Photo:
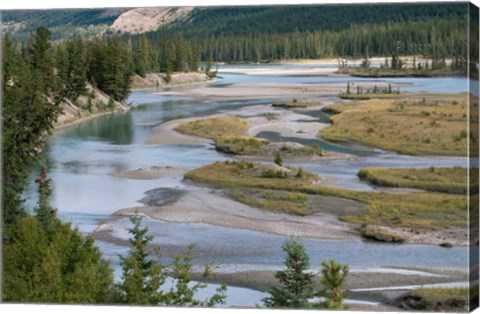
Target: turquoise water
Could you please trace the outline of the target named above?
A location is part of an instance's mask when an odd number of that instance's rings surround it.
[[[215,151],[213,145],[146,145],[145,141],[150,137],[155,126],[172,119],[208,115],[254,105],[271,103],[272,100],[250,101],[221,101],[152,95],[150,91],[132,92],[129,99],[136,107],[130,112],[100,117],[77,126],[57,133],[49,138],[45,164],[54,183],[52,201],[62,219],[70,221],[84,233],[90,233],[103,220],[118,209],[141,205],[139,201],[146,191],[161,187],[170,187],[189,190],[195,188],[184,183],[182,177],[174,176],[151,180],[129,180],[108,175],[114,172],[156,166],[166,166],[194,168],[217,161],[223,161],[229,157]],[[148,225],[157,243],[175,250],[184,248],[193,241],[198,244],[198,263],[208,261],[222,264],[281,265],[283,257],[280,247],[285,238],[264,233],[198,224],[178,224],[147,220]],[[468,251],[464,246],[449,249],[428,245],[397,245],[355,241],[331,241],[311,239],[304,239],[313,266],[330,257],[353,266],[380,266],[385,265],[467,267]],[[417,167],[466,165],[466,160],[461,158],[442,158],[405,156],[361,146],[348,146],[336,145],[320,140],[301,140],[293,138],[282,138],[279,134],[263,132],[260,136],[274,140],[291,140],[309,144],[317,142],[325,149],[353,154],[358,157],[353,160],[341,160],[318,163],[294,163],[308,170],[337,179],[334,185],[361,190],[369,190],[374,188],[358,180],[356,174],[360,168],[368,166],[399,167]],[[384,79],[380,81],[411,83],[410,91],[466,92],[467,79],[463,78],[407,79]],[[242,82],[266,82],[315,83],[353,80],[349,78],[254,76],[223,73],[224,78],[211,85],[230,84]],[[126,249],[111,244],[99,243],[105,255],[114,259]],[[127,238],[128,219],[120,219],[113,222],[118,236]],[[32,184],[25,193],[28,207],[33,208],[36,198],[35,188]],[[326,123],[328,118],[319,112],[309,114]],[[369,81],[372,79],[360,79],[357,81]]]

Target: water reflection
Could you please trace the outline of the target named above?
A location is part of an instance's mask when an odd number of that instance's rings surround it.
[[[134,133],[132,116],[128,113],[121,113],[123,114],[106,115],[89,121],[80,127],[73,128],[65,131],[64,137],[72,137],[109,142],[109,143],[116,145],[126,145],[131,144]]]

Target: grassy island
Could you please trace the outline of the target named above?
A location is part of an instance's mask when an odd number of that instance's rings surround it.
[[[334,125],[320,131],[318,136],[331,142],[357,142],[395,152],[412,155],[430,155],[465,156],[467,149],[467,97],[462,94],[455,96],[434,97],[430,96],[420,97],[409,97],[394,99],[375,99],[367,101],[361,101],[345,104],[336,104],[325,108],[325,111],[334,114],[331,119]]]
[[[440,168],[431,167],[422,169],[414,168],[391,169],[385,168],[365,168],[360,170],[358,174],[359,178],[370,182],[376,185],[383,186],[403,188],[413,188],[431,191],[458,194],[466,194],[468,186],[467,175],[467,169],[462,167]],[[478,189],[478,185],[475,187]]]
[[[248,127],[247,122],[242,118],[231,116],[224,116],[218,117],[204,119],[183,123],[174,128],[175,130],[184,134],[202,137],[214,140],[222,136],[235,136],[245,134]]]
[[[321,104],[318,102],[298,101],[295,99],[291,100],[293,101],[277,102],[272,103],[272,107],[288,109],[305,108],[318,106]]]
[[[441,69],[434,69],[436,70],[422,68],[418,69],[408,68],[396,69],[381,67],[383,68],[373,67],[366,68],[360,67],[343,67],[338,70],[337,73],[342,74],[346,74],[355,77],[380,78],[378,77],[430,77],[453,76],[457,76],[466,75],[466,71],[454,70],[446,67]]]
[[[324,180],[315,174],[296,168],[269,169],[263,164],[240,161],[242,162],[218,162],[204,166],[186,173],[185,177],[196,182],[207,184],[223,189],[240,189],[244,188],[279,191],[309,195],[317,195],[332,196],[361,202],[367,205],[362,211],[356,214],[340,214],[340,219],[349,222],[361,224],[370,224],[382,226],[432,229],[436,230],[453,227],[465,227],[467,220],[467,201],[465,196],[440,193],[423,192],[398,194],[392,193],[366,192],[337,188],[328,187],[321,184]],[[248,204],[253,204],[250,200],[244,201],[240,195],[237,199]],[[253,198],[252,193],[247,196]]]

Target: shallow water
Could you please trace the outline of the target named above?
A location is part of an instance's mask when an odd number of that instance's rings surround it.
[[[93,231],[100,221],[108,219],[109,215],[119,209],[142,205],[139,201],[147,190],[163,187],[172,187],[189,190],[197,188],[185,184],[179,175],[150,180],[131,180],[108,175],[114,172],[157,166],[172,166],[194,168],[216,161],[223,161],[229,157],[215,151],[212,145],[146,145],[145,141],[150,137],[155,126],[173,119],[214,114],[253,105],[268,104],[272,100],[250,101],[221,101],[152,95],[150,91],[133,92],[128,101],[135,103],[135,109],[127,113],[100,117],[77,126],[57,133],[49,138],[45,164],[54,183],[52,201],[60,216],[87,234]],[[198,251],[202,253],[196,263],[211,262],[227,265],[257,265],[261,267],[278,267],[284,261],[280,245],[287,238],[258,232],[225,228],[202,224],[176,224],[146,219],[147,224],[157,243],[184,247],[193,242],[197,243]],[[428,245],[400,245],[353,241],[331,241],[311,239],[303,239],[310,256],[312,265],[319,265],[322,260],[332,258],[355,267],[376,267],[388,265],[405,266],[420,266],[467,267],[468,253],[466,246],[449,249]],[[316,141],[325,149],[355,154],[357,159],[307,163],[292,163],[305,169],[337,179],[333,185],[369,191],[372,187],[358,180],[356,174],[360,168],[370,166],[397,167],[466,166],[466,160],[461,158],[411,157],[358,146],[335,145],[319,140],[298,140],[310,144]],[[425,79],[384,79],[380,81],[412,83],[411,90],[439,91],[448,93],[466,91],[467,80],[463,78],[437,78]],[[215,85],[245,82],[266,82],[313,83],[332,82],[332,78],[314,77],[249,76],[245,75],[222,73],[224,78],[210,84]],[[118,270],[117,254],[124,254],[127,248],[99,241],[100,248]],[[245,289],[238,291],[238,297],[229,301],[230,305],[253,306],[259,295]],[[123,238],[127,237],[128,218],[113,221],[116,235]],[[32,182],[25,194],[27,207],[34,208],[36,200],[36,188]],[[281,138],[278,134],[263,132],[262,136],[276,140],[293,138]],[[355,81],[351,78],[335,78],[334,80]],[[312,117],[326,118],[317,113],[311,113]],[[373,79],[354,79],[358,81],[369,81]]]

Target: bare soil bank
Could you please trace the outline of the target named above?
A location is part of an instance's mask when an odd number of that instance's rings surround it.
[[[167,87],[171,86],[211,82],[214,80],[202,72],[190,72],[186,73],[182,72],[180,73],[173,73],[171,76],[171,80],[167,82],[165,73],[147,73],[144,78],[138,75],[134,75],[132,79],[132,89],[137,89],[160,88]]]

